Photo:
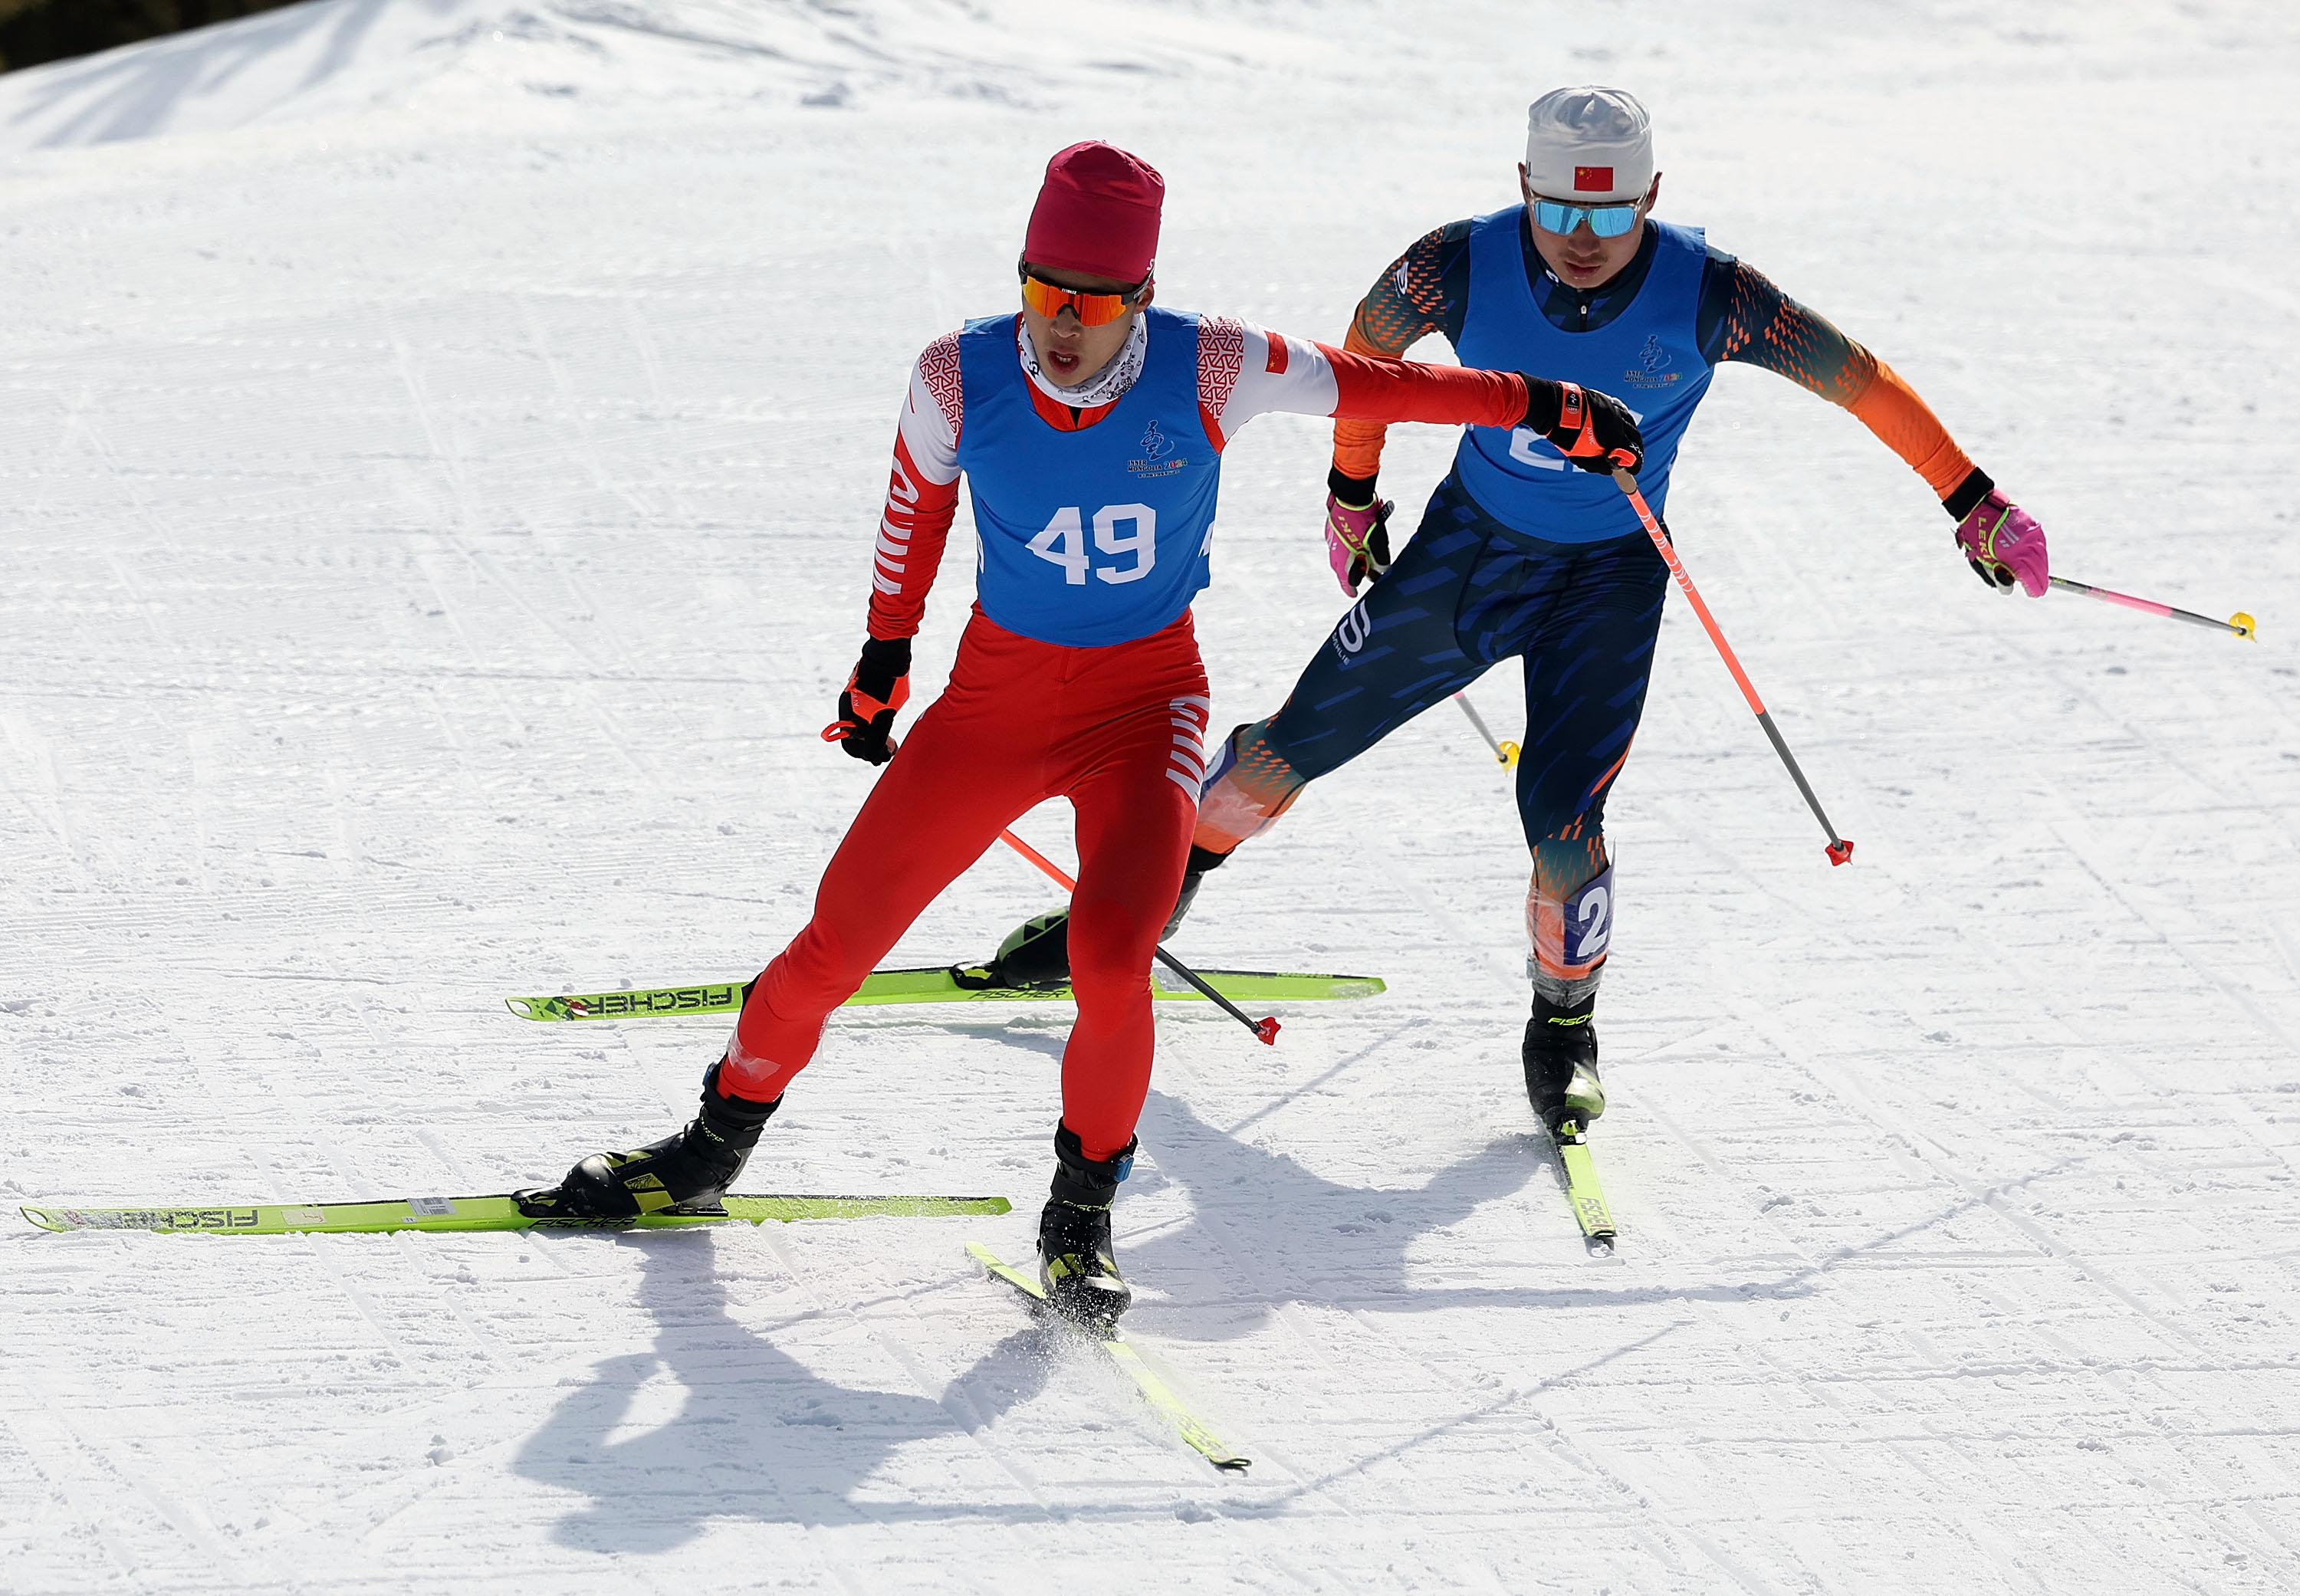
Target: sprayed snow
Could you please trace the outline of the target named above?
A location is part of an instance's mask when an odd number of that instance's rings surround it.
[[[1098,1365],[1046,1349],[962,1256],[966,1235],[1027,1254],[1066,1018],[1046,1009],[843,1017],[757,1161],[758,1189],[1005,1191],[1021,1209],[998,1224],[874,1222],[671,1237],[78,1238],[0,1226],[0,1588],[10,1592],[1073,1589],[1080,1559],[1128,1588],[1766,1592],[2286,1592],[2299,1582],[2300,861],[2300,554],[2290,534],[2300,39],[2278,5],[1296,5],[320,3],[0,82],[0,1192],[17,1201],[210,1201],[503,1189],[677,1124],[720,1037],[715,1025],[524,1026],[502,994],[749,973],[803,921],[819,869],[871,778],[815,739],[852,659],[901,373],[929,337],[1009,300],[1012,247],[1045,154],[1089,131],[1140,147],[1172,182],[1163,295],[1331,341],[1379,266],[1427,227],[1504,202],[1530,94],[1569,78],[1627,82],[1660,116],[1666,216],[1700,223],[1909,375],[2083,578],[2263,622],[2250,646],[2071,599],[1992,599],[1964,572],[1921,486],[1850,420],[1762,373],[1728,368],[1691,438],[1671,509],[1680,548],[1859,856],[1838,871],[1696,628],[1671,611],[1644,732],[1612,807],[1624,909],[1603,1024],[1613,1106],[1594,1137],[1625,1237],[1617,1260],[1585,1260],[1517,1089],[1521,852],[1503,775],[1446,711],[1330,778],[1211,885],[1179,949],[1209,962],[1379,970],[1385,999],[1292,1015],[1271,1051],[1213,1016],[1171,1016],[1121,1232],[1144,1342],[1254,1471],[1215,1476]],[[1339,607],[1314,531],[1323,428],[1272,419],[1235,447],[1203,630],[1222,726],[1274,705]],[[897,960],[973,955],[1046,898],[1026,867],[991,856],[929,910]],[[948,668],[972,559],[956,537],[921,647],[922,691]],[[1385,480],[1409,509],[1442,470],[1446,438],[1399,433]],[[1502,726],[1516,684],[1499,671],[1474,693]],[[1021,829],[1059,850],[1054,805]]]

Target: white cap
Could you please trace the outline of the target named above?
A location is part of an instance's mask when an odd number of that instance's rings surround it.
[[[1536,195],[1550,198],[1598,203],[1641,200],[1654,174],[1650,116],[1639,100],[1624,90],[1597,86],[1581,86],[1554,89],[1529,105],[1526,163],[1529,185]]]

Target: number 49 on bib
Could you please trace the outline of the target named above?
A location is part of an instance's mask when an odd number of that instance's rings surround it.
[[[1092,516],[1095,549],[1104,555],[1133,558],[1132,565],[1094,565],[1086,549],[1084,518],[1080,507],[1063,507],[1028,544],[1030,553],[1062,569],[1066,586],[1085,586],[1089,569],[1104,583],[1117,585],[1138,581],[1150,573],[1155,560],[1155,511],[1140,503],[1101,507]],[[1131,530],[1123,536],[1118,531],[1121,524],[1130,524]]]

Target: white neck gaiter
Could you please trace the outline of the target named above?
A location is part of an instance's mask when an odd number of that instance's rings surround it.
[[[1127,392],[1141,374],[1146,354],[1146,317],[1136,315],[1124,347],[1102,370],[1080,383],[1068,387],[1055,384],[1042,371],[1028,336],[1027,325],[1017,318],[1018,353],[1022,367],[1037,389],[1062,404],[1079,409],[1091,409],[1112,403]]]

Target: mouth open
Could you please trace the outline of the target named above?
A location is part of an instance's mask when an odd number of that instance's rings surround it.
[[[1044,362],[1050,372],[1060,375],[1067,375],[1076,370],[1081,362],[1078,352],[1058,346],[1047,348]]]

